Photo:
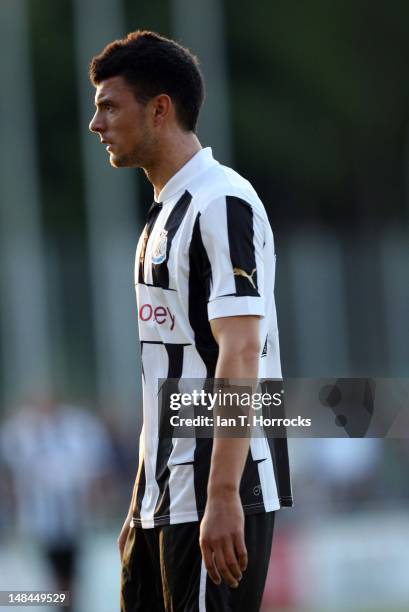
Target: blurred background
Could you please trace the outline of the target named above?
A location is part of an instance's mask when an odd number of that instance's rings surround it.
[[[402,0],[377,3],[360,0],[259,1],[227,0],[97,0],[0,0],[0,436],[0,590],[72,588],[74,612],[118,610],[120,564],[115,541],[127,511],[137,463],[140,404],[139,352],[133,281],[133,255],[153,193],[141,170],[112,170],[97,137],[88,132],[95,94],[86,74],[90,58],[108,42],[138,28],[151,29],[175,38],[199,56],[208,87],[199,133],[203,146],[211,145],[216,158],[239,171],[254,184],[267,209],[276,239],[277,261],[276,295],[284,377],[407,377],[409,369],[409,78],[409,5]],[[280,512],[263,610],[398,612],[409,609],[409,514],[409,446],[407,440],[291,439],[290,447],[296,508]]]

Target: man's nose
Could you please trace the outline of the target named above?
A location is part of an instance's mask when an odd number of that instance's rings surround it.
[[[89,125],[89,129],[91,132],[98,133],[101,131],[101,123],[98,116],[98,113],[96,112],[91,120]]]

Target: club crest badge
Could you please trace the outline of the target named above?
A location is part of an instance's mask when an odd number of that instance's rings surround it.
[[[160,264],[165,261],[166,257],[167,247],[167,238],[168,230],[162,229],[157,239],[153,249],[152,258],[152,264]]]

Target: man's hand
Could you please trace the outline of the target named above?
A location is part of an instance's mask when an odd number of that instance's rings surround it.
[[[117,540],[118,548],[119,548],[120,558],[122,560],[125,543],[129,532],[131,519],[132,518],[129,514],[124,522],[119,536]]]
[[[247,552],[244,537],[244,513],[238,492],[225,492],[208,497],[205,513],[200,526],[200,545],[205,566],[210,577],[215,584],[220,584],[222,578],[231,587],[236,588],[247,566]]]

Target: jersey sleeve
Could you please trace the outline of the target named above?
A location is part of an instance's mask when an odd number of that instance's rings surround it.
[[[265,308],[263,291],[264,279],[264,261],[263,254],[265,223],[263,217],[247,202],[237,197],[225,196],[212,201],[200,216],[200,229],[203,245],[208,257],[210,269],[210,288],[208,302],[208,320],[221,317],[243,315],[258,315],[263,317]]]

